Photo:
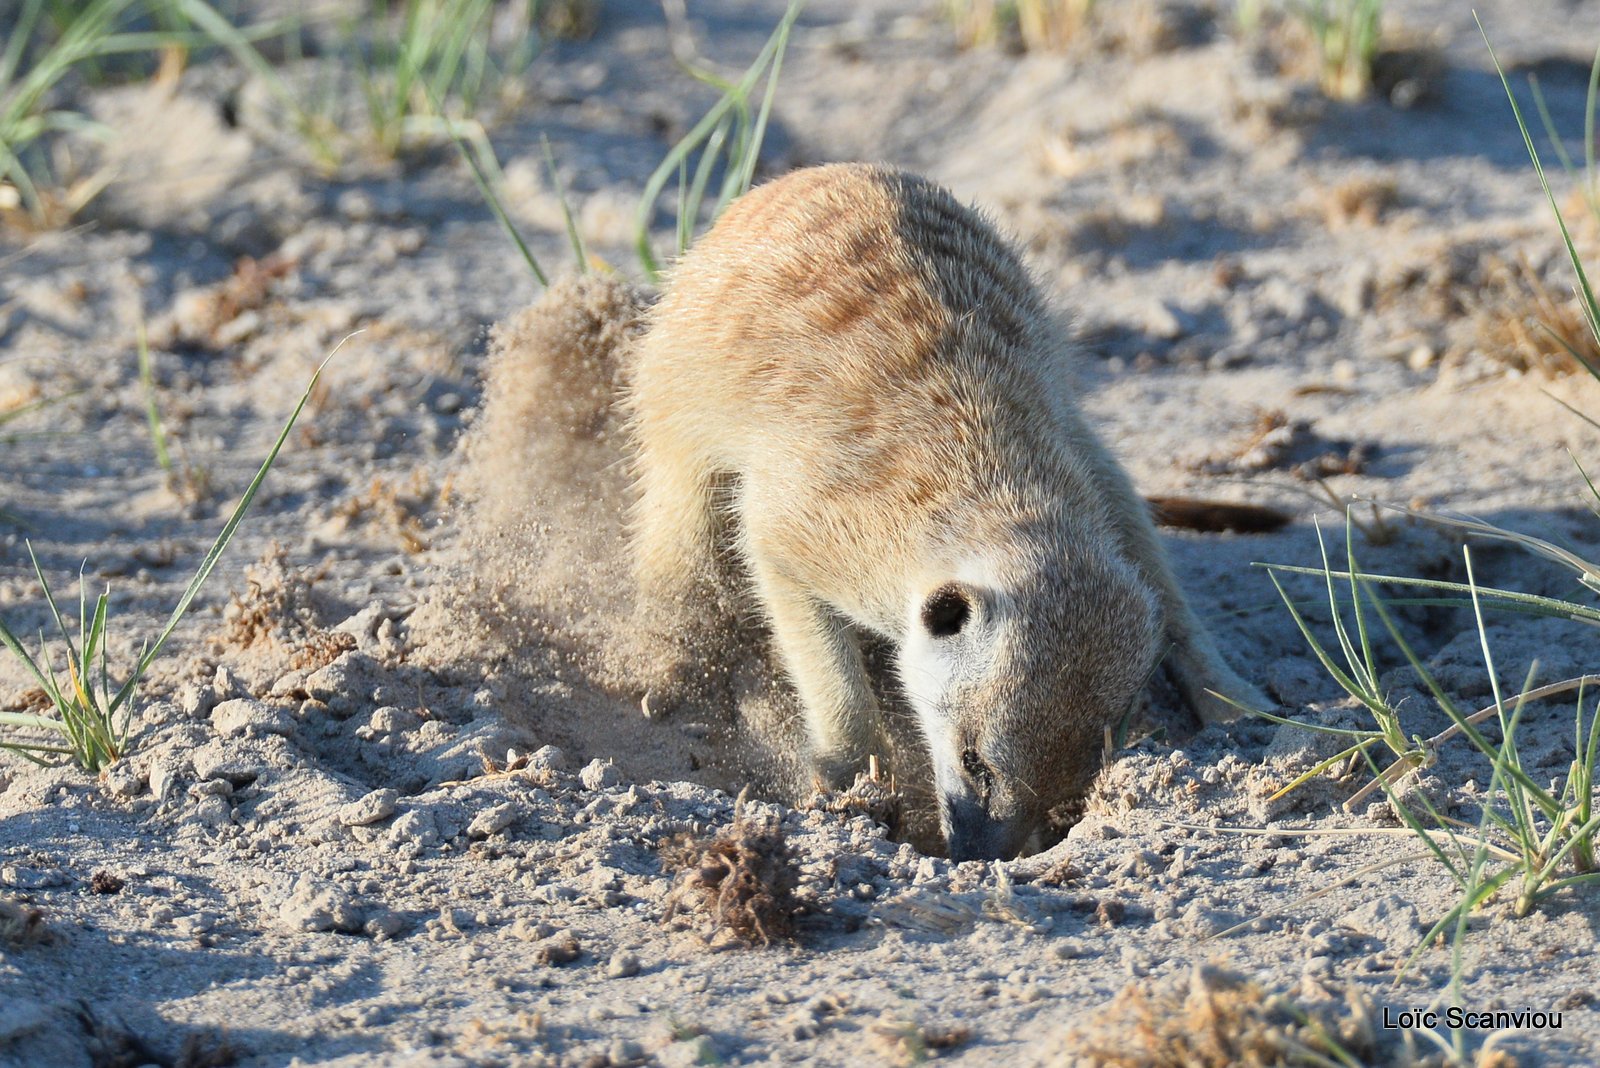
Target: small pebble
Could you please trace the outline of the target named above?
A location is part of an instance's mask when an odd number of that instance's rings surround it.
[[[582,786],[589,790],[598,790],[611,787],[620,783],[621,779],[620,773],[611,761],[607,760],[594,759],[582,769],[579,776]]]
[[[371,791],[359,799],[341,807],[336,814],[335,820],[343,826],[366,826],[384,819],[394,813],[398,796],[394,789],[385,788]]]
[[[637,1041],[619,1038],[613,1041],[608,1050],[607,1057],[612,1068],[624,1068],[643,1063],[646,1057],[643,1047]]]
[[[516,805],[510,802],[503,802],[476,814],[468,826],[467,833],[470,838],[486,838],[503,830],[516,820],[518,813]]]

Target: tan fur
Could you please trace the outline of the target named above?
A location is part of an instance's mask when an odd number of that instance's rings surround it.
[[[689,609],[714,567],[717,480],[732,478],[730,515],[740,553],[805,712],[815,768],[838,785],[881,749],[880,726],[858,645],[863,631],[921,650],[900,668],[913,694],[938,663],[936,691],[924,695],[924,723],[942,792],[964,795],[1015,830],[1079,791],[1098,766],[1103,729],[1124,714],[1155,661],[1165,652],[1187,697],[1206,721],[1230,718],[1230,707],[1205,693],[1211,687],[1248,700],[1257,695],[1224,664],[1175,584],[1142,500],[1075,411],[1069,369],[1073,355],[1017,256],[983,219],[922,178],[866,165],[833,165],[795,172],[741,197],[679,264],[640,344],[630,397],[639,496],[631,534],[644,595]],[[918,604],[951,583],[973,600],[985,645],[941,645],[918,632]],[[964,753],[970,776],[948,766]]]

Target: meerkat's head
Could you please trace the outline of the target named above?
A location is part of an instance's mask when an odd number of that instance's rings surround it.
[[[911,590],[898,671],[929,748],[944,835],[953,860],[1012,858],[1052,807],[1080,796],[1100,765],[1105,728],[1129,712],[1160,653],[1160,620],[1154,593],[1129,565],[1108,548],[1092,544],[1043,552],[968,556],[943,573],[933,572]]]

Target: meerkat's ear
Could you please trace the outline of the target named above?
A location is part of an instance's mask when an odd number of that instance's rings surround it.
[[[935,638],[951,637],[960,633],[974,614],[976,607],[976,599],[970,590],[956,583],[947,583],[937,589],[926,598],[921,608],[920,619],[925,630]]]

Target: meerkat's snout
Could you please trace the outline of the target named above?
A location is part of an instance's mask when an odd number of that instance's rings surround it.
[[[1019,853],[1035,826],[1034,814],[1019,806],[997,780],[995,772],[975,749],[966,749],[961,755],[961,775],[952,779],[945,777],[939,784],[940,819],[950,859],[957,862],[968,860],[1009,859]]]

